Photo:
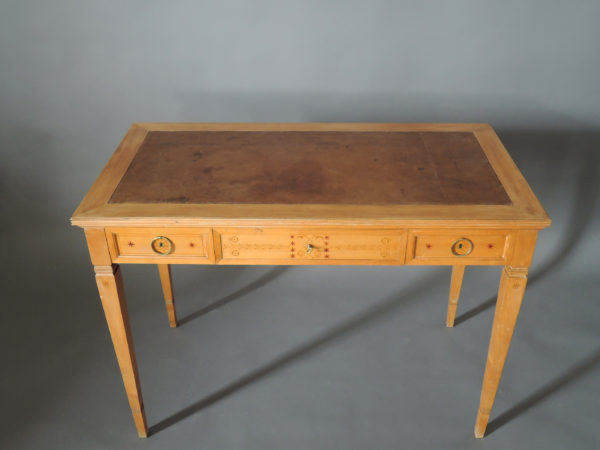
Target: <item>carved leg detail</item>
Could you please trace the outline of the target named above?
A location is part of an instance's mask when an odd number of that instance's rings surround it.
[[[171,268],[169,264],[159,264],[158,269],[165,301],[166,308],[168,316],[170,327],[177,327],[177,322],[176,315],[173,292],[171,272]]]
[[[508,351],[527,282],[527,268],[518,268],[506,266],[503,271],[500,283],[490,342],[479,407],[475,428],[475,436],[479,438],[483,437],[487,426]]]
[[[465,267],[464,265],[454,265],[452,271],[449,299],[448,306],[446,322],[446,327],[453,327],[457,309],[458,302],[460,295],[463,278]]]
[[[135,355],[122,281],[119,266],[113,265],[111,266],[95,266],[96,279],[101,300],[121,372],[127,395],[139,437],[147,437],[147,427]]]

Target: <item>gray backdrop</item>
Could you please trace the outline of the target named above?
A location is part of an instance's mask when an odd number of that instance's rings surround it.
[[[2,268],[0,448],[390,449],[394,448],[587,449],[599,446],[600,331],[599,277],[600,1],[411,2],[349,1],[94,2],[2,0],[0,7],[0,104]],[[174,280],[181,327],[169,330],[155,266],[128,266],[123,269],[148,419],[153,436],[146,440],[137,439],[96,290],[82,231],[69,227],[69,217],[133,121],[474,121],[492,123],[554,221],[551,228],[541,233],[529,284],[486,439],[474,440],[473,432],[500,268],[472,268],[467,271],[455,329],[444,328],[450,268],[382,267],[175,267]]]

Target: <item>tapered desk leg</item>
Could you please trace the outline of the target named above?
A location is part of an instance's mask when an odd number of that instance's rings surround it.
[[[177,327],[177,323],[173,292],[171,272],[171,268],[169,264],[159,264],[158,269],[165,301],[166,308],[169,320],[170,327]]]
[[[502,272],[492,330],[480,401],[475,428],[475,436],[479,438],[483,437],[486,429],[497,390],[512,337],[515,325],[522,301],[527,281],[527,268],[517,268],[505,266]]]
[[[464,265],[454,265],[452,269],[452,274],[451,279],[449,299],[448,306],[446,324],[447,327],[453,327],[454,325],[458,302],[460,295],[463,278],[465,267]]]
[[[139,437],[147,437],[147,426],[132,338],[124,292],[119,265],[95,266],[96,279],[101,300],[121,372],[127,395]]]

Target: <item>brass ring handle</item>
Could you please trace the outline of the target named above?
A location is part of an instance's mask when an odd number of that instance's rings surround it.
[[[461,237],[452,243],[451,247],[451,251],[453,255],[460,257],[468,256],[472,252],[474,247],[473,242],[469,239],[465,237]]]
[[[314,247],[310,242],[309,244],[308,242],[307,247],[306,253],[311,253],[314,248]]]
[[[153,251],[161,256],[165,256],[170,254],[173,252],[174,248],[173,242],[168,238],[164,236],[156,236],[151,242],[150,246]]]

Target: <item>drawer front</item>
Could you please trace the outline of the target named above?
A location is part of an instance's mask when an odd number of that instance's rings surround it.
[[[409,234],[409,242],[407,252],[407,264],[421,264],[444,265],[467,264],[500,265],[505,263],[510,241],[510,232],[499,230],[411,230]]]
[[[242,264],[246,263],[259,264],[403,264],[406,241],[406,233],[402,230],[299,229],[229,228],[229,229],[215,229],[215,241],[217,262],[228,264]]]
[[[112,261],[118,263],[166,263],[170,264],[177,263],[214,263],[214,252],[212,244],[212,235],[209,228],[106,228],[106,234]]]

